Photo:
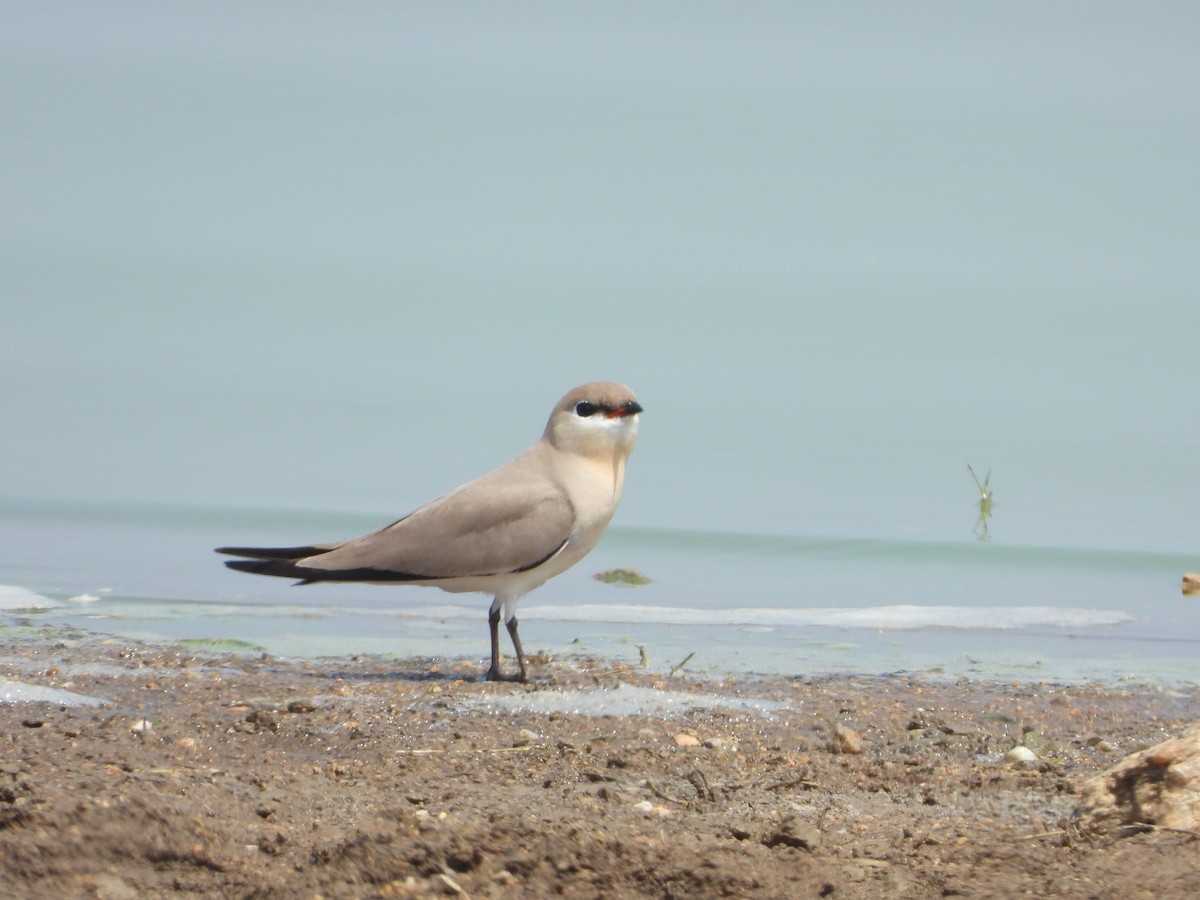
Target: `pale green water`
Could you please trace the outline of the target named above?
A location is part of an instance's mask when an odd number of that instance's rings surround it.
[[[1198,356],[1197,173],[1200,8],[1193,5],[1040,4],[632,5],[485,4],[337,8],[303,4],[168,6],[0,3],[0,85],[5,95],[0,173],[0,502],[12,522],[49,503],[144,512],[143,525],[173,506],[362,513],[370,528],[501,462],[537,438],[552,403],[575,382],[606,377],[631,383],[647,409],[617,525],[654,536],[649,567],[678,570],[681,583],[655,605],[703,609],[867,605],[1100,607],[1174,623],[1181,571],[1200,568]],[[46,545],[0,557],[0,582],[32,588],[137,582],[129,597],[215,602],[260,589],[215,580],[174,523],[150,536],[175,546],[174,565],[122,571],[138,554],[91,555],[86,514],[77,524],[60,517]],[[700,557],[674,532],[837,536],[837,550],[776,553],[742,537]],[[973,542],[976,496],[965,463],[992,474],[995,503],[988,545]],[[257,521],[224,513],[198,544],[266,541]],[[279,520],[287,541],[318,538],[304,529],[334,518]],[[1107,567],[1116,552],[1123,595],[1086,573]],[[890,660],[886,641],[847,658]]]

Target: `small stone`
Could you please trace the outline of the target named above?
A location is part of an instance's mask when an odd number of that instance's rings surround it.
[[[450,876],[444,873],[440,873],[435,877],[440,880],[446,892],[452,895],[465,895],[465,890]]]
[[[514,887],[519,884],[519,879],[512,873],[506,869],[500,869],[493,877],[493,881],[505,887]]]
[[[670,810],[664,806],[652,804],[649,800],[644,800],[634,804],[633,809],[645,815],[650,816],[666,817],[670,815]]]
[[[1028,747],[1021,745],[1017,745],[1005,754],[1004,760],[1011,764],[1023,764],[1036,763],[1038,759],[1037,755]]]
[[[619,802],[625,797],[624,793],[610,785],[602,785],[597,789],[595,794],[598,799],[610,802]]]
[[[257,709],[250,712],[246,717],[246,721],[256,727],[256,729],[277,732],[279,728],[279,721],[277,717],[273,712],[263,709]]]
[[[864,752],[862,739],[858,733],[841,723],[837,723],[834,727],[830,748],[831,752],[838,754],[858,755]]]
[[[744,821],[735,821],[728,824],[728,829],[731,836],[740,841],[750,840],[754,835],[754,829],[750,824]]]
[[[686,733],[675,734],[673,739],[675,744],[679,747],[686,748],[699,746],[700,742],[698,738],[694,735]]]
[[[109,874],[96,874],[88,877],[87,884],[89,895],[106,900],[135,900],[139,895],[138,890],[128,884],[117,876]]]
[[[275,855],[280,852],[281,842],[271,840],[268,836],[264,835],[259,837],[256,846],[260,852],[270,855]]]

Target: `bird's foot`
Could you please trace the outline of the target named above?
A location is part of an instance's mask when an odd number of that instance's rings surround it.
[[[485,678],[487,681],[500,682],[527,683],[527,678],[525,673],[505,674],[500,671],[498,667],[492,666],[486,671]]]

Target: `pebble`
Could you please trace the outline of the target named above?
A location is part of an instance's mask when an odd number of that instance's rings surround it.
[[[536,732],[529,729],[521,729],[518,736],[518,740],[515,746],[527,746],[541,739],[541,735]]]
[[[139,896],[139,892],[119,877],[111,874],[96,874],[88,878],[89,895],[106,900],[135,900]]]
[[[438,873],[437,877],[451,894],[458,895],[465,895],[465,891],[455,880],[445,873]]]
[[[833,735],[830,748],[833,753],[840,754],[858,755],[864,752],[862,739],[858,733],[841,723],[836,723],[833,729]]]
[[[1022,745],[1017,745],[1007,752],[1004,758],[1006,762],[1019,764],[1032,763],[1039,761],[1037,755],[1027,747]]]
[[[277,716],[273,712],[263,709],[257,709],[252,711],[246,716],[245,721],[255,726],[257,729],[275,732],[279,731],[279,721]]]
[[[1094,749],[1100,752],[1108,753],[1112,752],[1116,749],[1115,745],[1107,740],[1097,737],[1091,737],[1086,742],[1086,746]]]
[[[649,800],[644,800],[634,804],[633,809],[648,816],[653,815],[661,817],[666,817],[670,815],[670,811],[667,807],[653,804]]]
[[[680,747],[694,747],[699,746],[700,740],[694,735],[686,733],[675,734],[673,739],[675,744]]]

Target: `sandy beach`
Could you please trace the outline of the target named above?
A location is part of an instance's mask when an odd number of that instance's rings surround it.
[[[1200,716],[1200,691],[1138,686],[949,682],[933,675],[718,680],[650,673],[605,659],[536,660],[531,685],[482,683],[477,662],[351,658],[294,661],[180,645],[145,645],[77,632],[30,627],[9,629],[0,643],[0,694],[52,689],[104,700],[102,705],[64,705],[65,693],[42,702],[0,702],[0,858],[7,896],[120,898],[170,896],[343,898],[428,896],[879,897],[967,896],[1169,897],[1193,894],[1200,885],[1200,843],[1189,833],[1121,827],[1083,831],[1076,818],[1081,783],[1128,754],[1172,736]],[[1004,757],[1016,744],[1028,747],[1037,760],[1017,764]]]

